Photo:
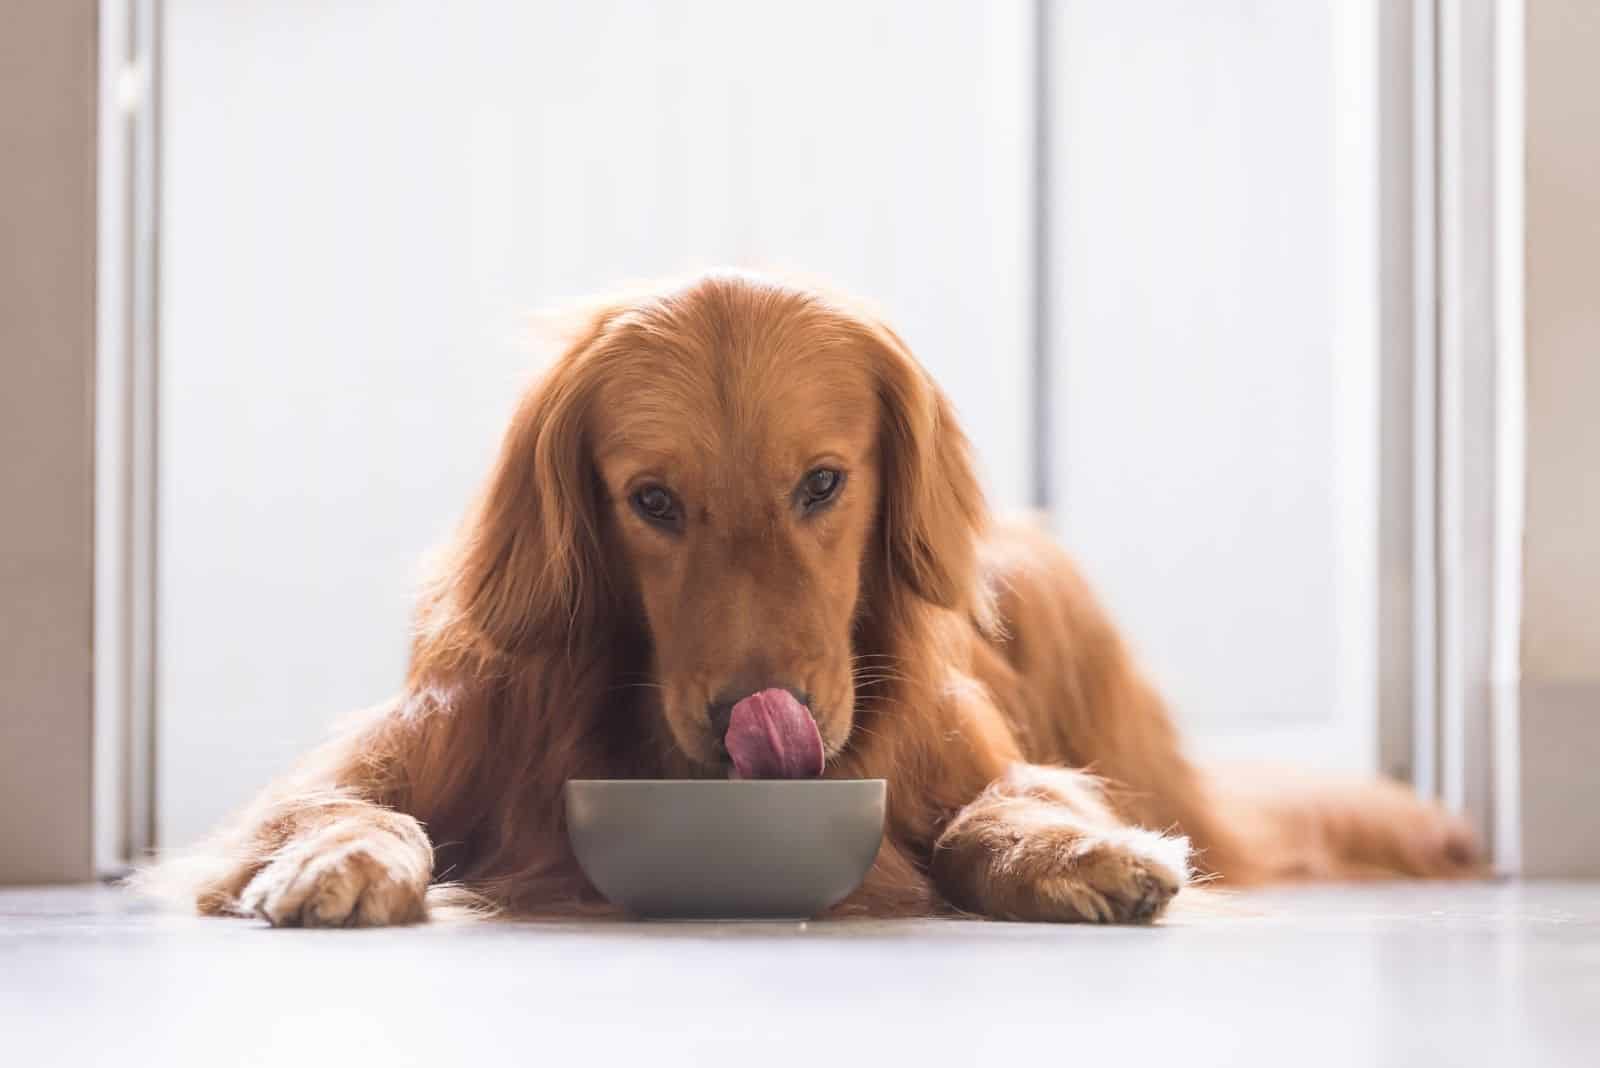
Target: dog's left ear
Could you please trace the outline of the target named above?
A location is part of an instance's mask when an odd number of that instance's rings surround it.
[[[978,572],[977,543],[989,516],[983,493],[973,468],[968,440],[959,426],[949,400],[911,354],[904,342],[887,326],[875,322],[869,325],[876,352],[878,386],[883,418],[879,441],[883,488],[880,519],[889,582],[905,585],[928,603],[968,613],[985,624],[991,611]]]

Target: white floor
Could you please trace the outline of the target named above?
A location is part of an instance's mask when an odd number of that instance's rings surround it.
[[[1600,883],[1325,888],[1243,896],[1152,928],[1056,927],[953,921],[780,924],[490,924],[383,931],[272,930],[259,923],[159,914],[101,887],[0,891],[0,1062],[17,1065],[552,1064],[833,1065],[1164,1065],[1497,1065],[1600,1064]]]

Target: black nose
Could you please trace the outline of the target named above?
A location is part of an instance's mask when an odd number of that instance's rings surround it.
[[[725,735],[729,726],[734,705],[744,698],[768,689],[784,689],[802,705],[809,708],[809,694],[790,687],[773,684],[764,686],[758,686],[730,696],[728,692],[720,694],[707,704],[707,717],[714,735],[719,740]]]

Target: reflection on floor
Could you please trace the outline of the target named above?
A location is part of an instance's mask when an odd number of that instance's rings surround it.
[[[208,920],[153,912],[116,891],[96,887],[0,891],[0,1038],[9,1064],[234,1065],[556,1063],[803,1065],[1006,1064],[1024,1057],[1037,1064],[1286,1065],[1600,1064],[1600,883],[1322,888],[1243,895],[1153,928],[1054,927],[956,921],[779,924],[503,923],[377,931],[275,931],[253,921]]]

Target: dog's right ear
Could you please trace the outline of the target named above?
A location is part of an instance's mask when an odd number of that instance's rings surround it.
[[[592,353],[619,306],[611,305],[593,311],[561,356],[522,397],[502,441],[494,467],[453,543],[443,556],[421,606],[416,651],[452,658],[468,653],[513,654],[544,646],[569,647],[604,618],[606,589],[600,534],[600,485],[588,443],[587,417],[596,377]]]

